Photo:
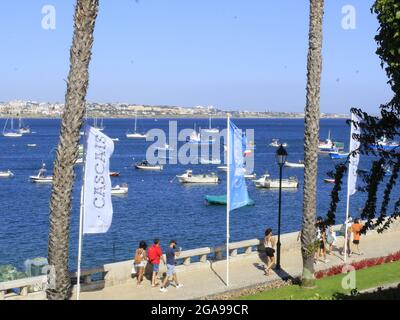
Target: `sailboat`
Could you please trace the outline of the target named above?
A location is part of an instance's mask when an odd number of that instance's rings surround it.
[[[98,126],[98,121],[97,117],[94,118],[93,127],[101,131],[104,130],[103,122],[103,118],[100,119],[100,126]]]
[[[22,137],[22,133],[21,133],[17,130],[14,129],[13,120],[13,118],[10,119],[10,128],[11,129],[7,130],[7,124],[9,119],[7,118],[6,122],[3,129],[3,136],[6,137],[11,137],[15,138],[18,137]]]
[[[211,114],[209,117],[209,128],[207,129],[203,129],[204,134],[205,133],[212,134],[219,133],[219,130],[216,128],[212,128],[211,121]]]
[[[23,123],[22,119],[23,118],[19,117],[19,128],[18,132],[22,134],[30,133],[30,128],[28,126],[24,126]]]
[[[146,134],[142,134],[137,132],[137,115],[135,112],[135,118],[134,131],[133,133],[127,132],[126,136],[127,138],[136,139],[142,139],[142,138],[146,139],[147,137],[147,135]]]

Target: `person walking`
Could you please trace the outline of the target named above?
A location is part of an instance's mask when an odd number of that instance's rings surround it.
[[[179,284],[175,269],[175,258],[179,256],[180,254],[181,248],[178,250],[176,246],[177,245],[175,240],[171,240],[169,246],[166,251],[166,259],[167,269],[166,276],[164,280],[160,289],[161,292],[166,292],[170,277],[172,277],[172,278],[175,283],[176,288],[180,288],[184,286],[181,284]]]
[[[139,246],[136,250],[135,253],[134,261],[134,265],[137,275],[137,285],[140,286],[143,279],[144,272],[147,260],[147,256],[146,251],[147,245],[145,241],[140,241]]]
[[[360,250],[359,246],[361,234],[361,229],[362,231],[363,226],[358,218],[357,217],[354,221],[354,222],[351,227],[351,231],[353,236],[353,242],[352,240],[353,245],[351,251],[352,254],[354,252],[354,248],[356,248],[358,256],[363,254]]]
[[[352,222],[352,217],[349,217],[343,224],[340,230],[340,234],[345,238],[346,238],[346,232],[347,234],[347,245],[343,244],[343,249],[342,247],[341,253],[344,257],[345,253],[345,246],[347,246],[347,253],[348,257],[351,257],[351,245],[353,234],[351,230]]]
[[[326,252],[330,255],[332,253],[333,249],[333,247],[336,243],[336,233],[334,230],[332,225],[330,225],[327,231],[326,242],[329,247],[329,251]]]
[[[272,267],[275,263],[275,240],[272,235],[272,229],[268,228],[265,232],[264,240],[264,244],[266,256],[266,265],[264,271],[265,269],[265,275],[268,276]]]
[[[151,283],[152,287],[155,287],[159,285],[159,283],[156,283],[156,279],[158,275],[160,262],[162,259],[165,265],[162,250],[160,245],[160,241],[157,237],[156,240],[155,238],[153,244],[148,250],[148,259],[152,266],[152,278]]]

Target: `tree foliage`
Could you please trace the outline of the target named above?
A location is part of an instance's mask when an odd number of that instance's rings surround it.
[[[374,116],[355,108],[351,109],[362,121],[353,125],[360,126],[361,134],[352,137],[360,141],[360,148],[353,153],[359,153],[366,156],[371,155],[376,157],[371,165],[371,171],[360,174],[365,186],[358,190],[367,194],[367,199],[362,210],[361,218],[367,220],[363,232],[368,229],[377,228],[379,233],[389,227],[395,218],[400,217],[400,198],[396,199],[394,194],[395,186],[398,181],[400,166],[400,147],[388,151],[383,148],[371,149],[370,145],[375,143],[381,138],[395,139],[400,133],[400,2],[396,0],[376,0],[371,9],[371,13],[376,14],[380,26],[375,39],[378,47],[375,53],[381,58],[381,66],[385,71],[388,77],[388,82],[394,94],[393,98],[388,102],[380,106],[380,116]],[[340,200],[339,193],[342,183],[342,179],[347,169],[347,163],[337,165],[331,175],[335,177],[335,184],[331,193],[331,201],[326,220],[329,224],[335,223],[335,216],[337,204]],[[391,175],[389,179],[384,181],[385,172],[384,167],[391,167]],[[378,193],[379,187],[384,188],[383,199],[379,199]],[[388,213],[388,209],[392,202],[394,211]],[[382,200],[380,207],[377,200]],[[348,124],[352,124],[349,119]]]

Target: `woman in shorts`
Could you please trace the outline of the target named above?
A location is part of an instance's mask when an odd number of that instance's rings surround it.
[[[145,241],[140,241],[139,246],[136,250],[135,253],[134,261],[134,265],[137,275],[137,285],[140,286],[143,279],[144,272],[147,260],[147,256],[146,251],[147,245]]]
[[[264,244],[266,256],[266,262],[265,275],[269,275],[272,267],[275,263],[275,255],[274,257],[275,251],[275,241],[273,237],[272,236],[272,229],[268,228],[265,232],[264,240]]]

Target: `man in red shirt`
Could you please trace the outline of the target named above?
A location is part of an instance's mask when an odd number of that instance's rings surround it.
[[[162,250],[160,246],[160,242],[159,239],[155,239],[153,244],[148,250],[148,257],[149,261],[152,265],[153,269],[152,276],[152,287],[155,287],[160,283],[156,283],[156,278],[158,274],[159,270],[160,259],[162,258],[163,261],[165,265],[165,262],[163,256]]]

